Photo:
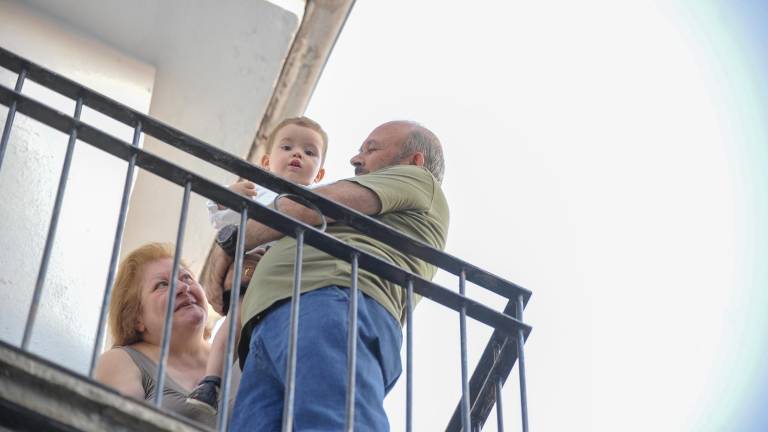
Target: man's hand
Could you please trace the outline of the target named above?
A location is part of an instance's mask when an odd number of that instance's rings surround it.
[[[225,285],[225,278],[230,267],[234,259],[230,257],[216,244],[210,254],[206,282],[204,286],[208,302],[217,313],[223,314],[223,300],[222,295],[224,290],[231,289]]]
[[[244,287],[248,285],[250,281],[256,266],[257,266],[267,249],[262,247],[260,247],[250,252],[244,256],[240,285]],[[234,280],[235,266],[230,266],[226,275],[224,289],[225,291],[232,289],[232,285]]]

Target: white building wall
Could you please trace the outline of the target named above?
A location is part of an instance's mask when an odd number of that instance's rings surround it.
[[[82,142],[77,142],[43,294],[31,342],[32,351],[79,372],[87,372],[107,273],[127,164]],[[66,148],[67,136],[17,114],[0,174],[0,339],[13,344],[20,344],[40,264]],[[70,26],[13,2],[0,1],[0,45],[69,78],[143,112],[148,112],[155,78],[155,69],[75,30]],[[23,92],[69,114],[73,113],[75,103],[27,81]],[[132,130],[85,108],[82,119],[130,143]],[[8,87],[14,87],[16,75],[0,68],[0,83]],[[5,122],[7,108],[0,106],[0,121]]]
[[[160,13],[170,18],[163,23],[153,54],[158,57],[156,79],[150,112],[151,116],[203,141],[240,157],[245,157],[251,146],[299,24],[297,16],[269,2],[249,0],[224,2],[199,2],[193,13]],[[176,242],[183,187],[165,181],[150,173],[141,172],[137,178],[126,227],[123,248],[126,253],[150,241]],[[209,223],[204,197],[192,193],[187,220],[187,227],[183,244],[183,255],[194,271],[200,272],[215,234]],[[234,176],[212,165],[149,137],[145,149],[218,183],[227,183],[235,180]]]
[[[244,157],[248,154],[303,16],[304,3],[300,0],[236,0],[220,1],[198,0],[22,0],[27,4],[86,31],[120,50],[155,66],[156,70],[150,112],[151,117],[235,155]],[[126,226],[122,251],[127,253],[149,241],[176,242],[183,188],[141,170],[137,175]],[[195,272],[201,270],[215,234],[208,221],[204,198],[192,193],[182,254]],[[146,141],[144,149],[218,183],[234,181],[234,176],[200,159],[195,158],[150,137]],[[303,45],[310,41],[296,41]]]

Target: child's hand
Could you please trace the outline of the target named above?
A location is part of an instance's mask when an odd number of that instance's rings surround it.
[[[240,180],[228,186],[229,189],[234,192],[248,197],[253,197],[257,196],[258,188],[256,184],[247,180]]]
[[[256,196],[258,191],[258,188],[256,184],[247,180],[242,180],[242,179],[228,186],[228,189],[234,192],[247,197],[252,198]],[[224,209],[224,207],[219,204],[219,209]]]

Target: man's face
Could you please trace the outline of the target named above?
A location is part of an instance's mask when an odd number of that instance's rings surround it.
[[[395,122],[390,122],[382,125],[373,130],[363,143],[359,150],[358,154],[351,158],[350,162],[355,168],[355,175],[360,175],[369,173],[390,166],[405,163],[405,159],[397,159],[412,127],[408,124]]]
[[[323,140],[319,133],[309,128],[293,124],[288,124],[276,132],[275,141],[270,153],[262,157],[262,166],[267,170],[285,179],[301,185],[307,186],[322,179],[324,172],[321,166],[322,158],[321,154]]]

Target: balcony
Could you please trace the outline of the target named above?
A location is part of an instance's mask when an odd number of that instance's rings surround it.
[[[526,430],[525,388],[523,346],[531,328],[522,322],[522,312],[531,292],[466,262],[429,247],[369,218],[268,173],[248,163],[92,91],[3,49],[0,53],[0,65],[18,74],[16,89],[0,88],[0,103],[8,107],[1,148],[7,147],[16,114],[24,115],[70,136],[41,267],[19,350],[5,344],[3,350],[9,388],[31,389],[29,397],[15,399],[8,396],[28,393],[9,392],[4,396],[6,409],[13,410],[14,427],[41,421],[46,424],[91,429],[80,423],[79,417],[120,409],[121,414],[97,415],[103,421],[132,427],[140,420],[150,421],[152,427],[169,427],[170,419],[115,394],[90,380],[87,376],[79,376],[26,353],[35,324],[38,306],[44,294],[46,272],[72,159],[73,148],[77,142],[84,142],[128,162],[125,184],[109,274],[111,279],[114,273],[134,170],[137,166],[184,188],[177,246],[182,244],[190,194],[193,192],[233,208],[240,208],[245,217],[253,218],[297,239],[297,248],[305,242],[338,258],[346,260],[402,286],[408,293],[408,318],[412,316],[411,298],[415,292],[458,313],[462,324],[461,335],[463,395],[454,415],[448,422],[448,430],[467,430],[482,427],[515,361],[519,361],[523,422]],[[136,146],[141,134],[148,134],[199,158],[209,160],[233,173],[276,191],[299,196],[333,218],[448,271],[459,276],[460,289],[458,294],[362,251],[353,248],[320,231],[253,202],[244,202],[235,194],[211,181]],[[466,362],[466,318],[472,318],[494,328],[494,333],[478,366],[470,379]],[[123,142],[79,120],[83,106],[89,106],[133,127],[135,131],[133,143]],[[27,79],[44,84],[58,93],[76,99],[75,116],[65,115],[21,93]],[[465,281],[470,281],[509,299],[505,311],[495,311],[464,296]],[[407,378],[410,389],[412,377],[412,321],[407,324]],[[101,339],[106,311],[102,308],[93,359],[101,350]],[[56,399],[78,404],[78,408],[59,406]],[[219,422],[222,431],[226,429],[225,408]],[[109,278],[103,304],[108,304],[110,282]],[[409,396],[406,409],[412,409]],[[230,356],[234,347],[230,340]]]
[[[193,237],[184,239],[184,223],[190,223],[189,200],[205,198],[242,210],[249,217],[263,222],[286,234],[304,239],[298,243],[310,245],[401,285],[410,299],[414,292],[456,314],[462,329],[455,343],[460,346],[462,392],[453,415],[434,427],[450,430],[480,430],[494,406],[502,403],[498,396],[514,365],[519,364],[522,430],[527,430],[527,417],[523,347],[530,330],[522,318],[530,292],[465,261],[433,249],[372,220],[258,169],[246,160],[174,128],[147,114],[147,109],[120,103],[4,48],[0,50],[0,66],[13,77],[14,86],[0,86],[0,105],[7,107],[0,150],[0,172],[16,169],[3,160],[8,151],[24,147],[15,132],[66,137],[66,145],[50,149],[62,155],[65,163],[58,168],[48,190],[55,203],[51,212],[35,216],[46,223],[30,240],[43,251],[40,260],[24,260],[24,266],[35,267],[36,280],[14,286],[22,293],[32,293],[30,300],[18,301],[8,318],[12,328],[24,329],[17,341],[11,338],[0,345],[2,427],[14,430],[199,430],[200,426],[150,405],[127,398],[92,380],[94,360],[104,345],[104,322],[111,284],[120,251],[131,248],[128,208],[147,195],[147,186],[135,180],[137,170],[152,174],[155,184],[176,192],[182,215],[170,218],[177,224],[178,244],[202,241]],[[88,359],[73,353],[55,337],[56,322],[38,307],[48,301],[71,295],[74,283],[55,279],[60,268],[53,249],[72,242],[68,229],[56,230],[66,217],[66,206],[76,185],[89,182],[98,166],[82,167],[81,152],[96,150],[119,181],[110,183],[104,219],[118,222],[109,236],[108,252],[98,273],[105,275],[96,285],[88,284],[91,295],[80,316],[74,317],[90,335],[70,334],[81,352],[87,349]],[[247,203],[222,187],[215,174],[188,161],[203,161],[232,176],[247,178],[276,192],[297,195],[318,207],[325,214],[456,275],[458,289],[448,289],[342,243],[311,226],[304,225],[260,205]],[[267,105],[256,141],[282,116],[302,111],[324,60],[309,61],[315,75],[301,78],[308,66],[292,63],[302,52],[288,55],[278,80],[305,85],[301,96],[301,85],[289,86],[288,94],[274,93]],[[485,324],[494,331],[474,371],[470,373],[467,357],[466,318]],[[413,387],[413,322],[406,324],[406,430],[411,430]],[[508,299],[504,310],[493,309],[464,295],[467,281]],[[297,33],[315,41],[319,37],[311,25],[304,26],[313,6],[311,1]],[[334,18],[337,26],[325,40],[326,56],[346,15],[343,10]],[[50,95],[69,108],[50,107],[50,98],[37,95]],[[221,412],[219,430],[227,429],[226,409]],[[46,154],[31,157],[29,167]],[[93,122],[93,118],[108,118],[110,123]],[[503,425],[500,409],[497,424]],[[98,317],[87,318],[94,310]]]

